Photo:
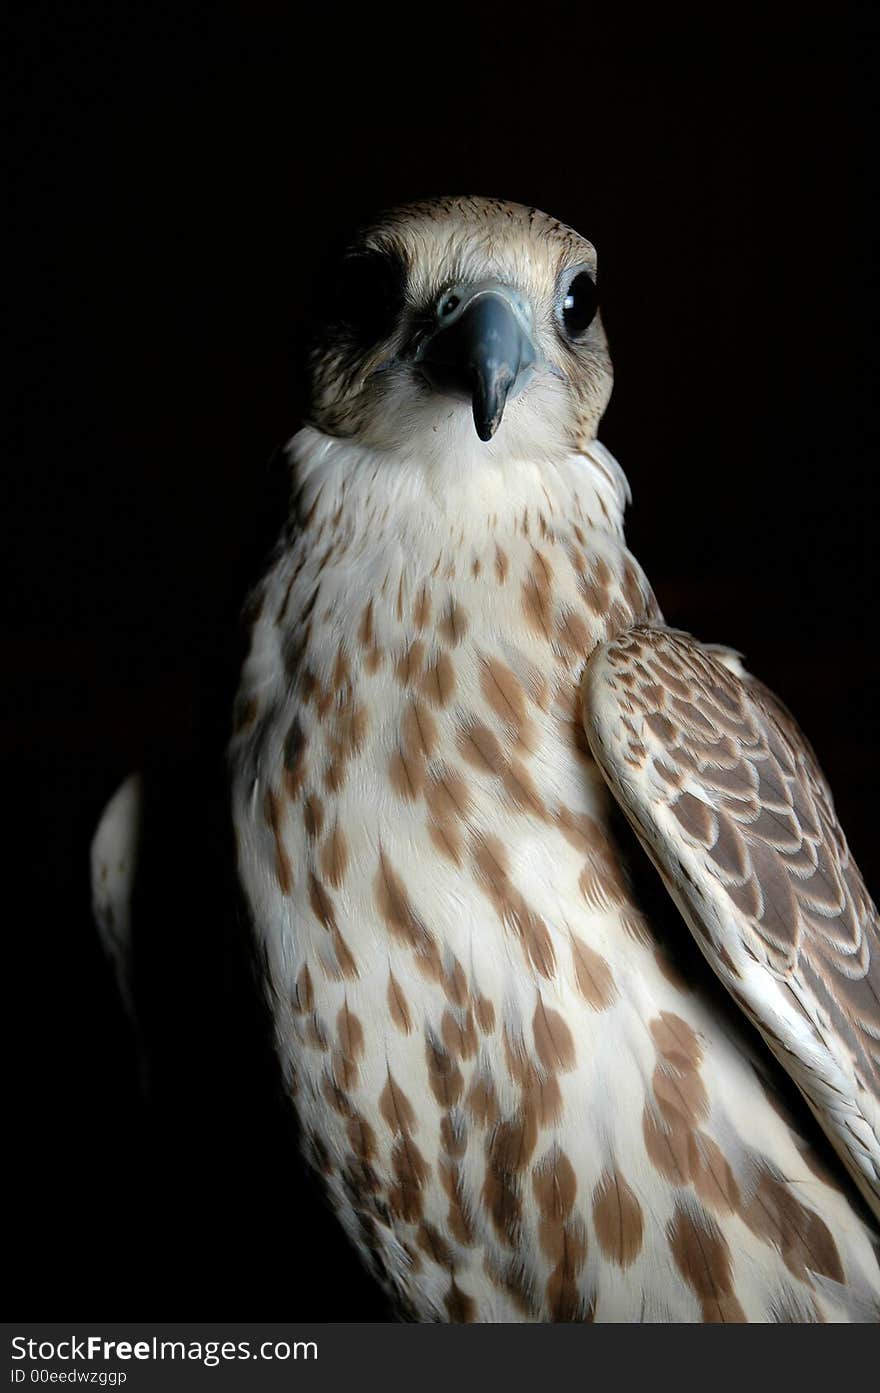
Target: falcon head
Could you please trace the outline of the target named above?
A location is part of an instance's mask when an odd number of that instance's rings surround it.
[[[611,392],[612,369],[597,304],[596,255],[591,244],[571,229],[535,209],[489,199],[469,197],[418,203],[393,210],[362,231],[340,260],[334,282],[323,290],[319,330],[309,357],[309,422],[325,434],[353,439],[371,448],[406,453],[426,447],[481,457],[542,459],[581,450],[593,439]]]

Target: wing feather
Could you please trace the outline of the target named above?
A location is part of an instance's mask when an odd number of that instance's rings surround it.
[[[598,649],[587,666],[583,686],[584,725],[593,754],[716,973],[794,1079],[876,1213],[880,1214],[880,936],[877,912],[850,853],[816,757],[786,708],[730,656],[703,647],[687,635],[651,626],[636,626]]]

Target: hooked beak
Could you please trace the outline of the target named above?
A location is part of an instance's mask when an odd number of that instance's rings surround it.
[[[487,443],[499,427],[507,400],[525,385],[539,359],[532,335],[530,310],[514,291],[498,282],[488,281],[473,285],[455,287],[444,294],[437,309],[437,326],[416,353],[415,362],[432,389],[457,398],[471,401],[476,432],[481,440]]]

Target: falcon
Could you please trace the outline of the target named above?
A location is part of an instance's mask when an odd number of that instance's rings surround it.
[[[597,302],[595,250],[582,236],[534,208],[467,197],[401,207],[362,231],[342,258],[309,359],[307,422],[290,443],[291,512],[268,571],[254,594],[251,642],[236,703],[230,763],[239,874],[260,949],[284,1075],[298,1113],[304,1149],[348,1235],[403,1317],[423,1321],[876,1322],[880,1313],[875,1217],[880,1213],[880,1024],[877,914],[850,854],[815,756],[784,706],[729,653],[669,628],[622,532],[627,480],[596,435],[613,377]],[[678,908],[671,936],[636,900],[611,811],[618,804]]]

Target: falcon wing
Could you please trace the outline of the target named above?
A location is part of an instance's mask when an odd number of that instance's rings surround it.
[[[878,916],[836,818],[831,795],[811,749],[784,706],[760,684],[688,636],[662,628],[637,625],[598,649],[587,665],[582,688],[584,727],[595,759],[713,969],[801,1090],[874,1211],[880,1215],[880,942]]]

